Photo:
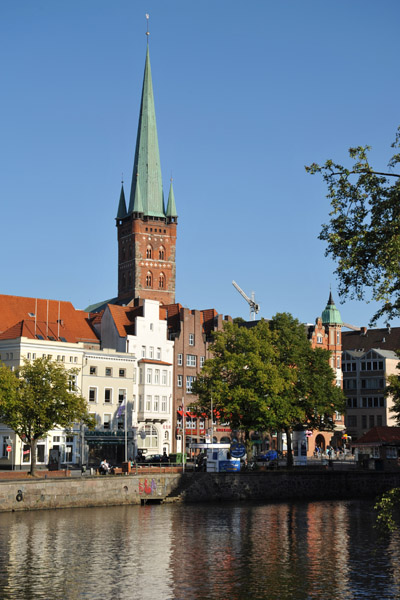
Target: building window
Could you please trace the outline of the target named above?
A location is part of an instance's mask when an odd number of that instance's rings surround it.
[[[193,383],[196,379],[196,377],[192,376],[186,376],[186,392],[188,393],[192,393],[192,385]]]
[[[149,270],[146,275],[146,287],[152,287],[152,274]]]
[[[317,342],[318,344],[322,344],[323,342],[323,340],[322,335],[317,335]]]
[[[77,391],[77,375],[74,375],[70,374],[69,377],[69,390],[72,391]]]
[[[126,376],[126,370],[124,369],[119,369],[119,377],[125,378],[124,377]]]
[[[178,374],[177,377],[177,386],[181,388],[183,384],[183,376]]]
[[[110,430],[111,426],[111,414],[104,414],[103,417],[103,426],[104,430]]]
[[[138,447],[144,449],[144,448],[149,449],[154,449],[158,448],[158,431],[154,425],[146,425],[140,429],[138,437]]]
[[[159,347],[157,347],[157,357],[156,355],[157,360],[161,360],[161,348]]]
[[[159,396],[154,396],[153,409],[154,412],[159,412]]]
[[[147,397],[146,395],[146,403],[145,408],[146,412],[150,412],[151,410],[151,406],[152,398],[149,394]]]
[[[177,357],[177,364],[178,366],[182,366],[183,362],[183,356],[182,354],[178,354]]]
[[[144,358],[146,357],[146,346],[142,346],[141,351],[141,357]]]
[[[164,273],[160,273],[159,278],[158,285],[159,289],[164,289],[165,287],[165,277]]]
[[[104,391],[104,402],[109,403],[111,403],[112,399],[112,389],[110,388],[106,388]]]
[[[126,399],[126,390],[124,389],[119,389],[118,394],[118,400],[119,404],[123,404]]]
[[[152,369],[147,369],[146,374],[146,383],[151,384],[152,382]]]
[[[167,385],[167,372],[168,371],[164,370],[162,372],[162,385]]]
[[[159,252],[159,260],[164,260],[165,258],[165,251],[163,247],[160,247]]]
[[[157,384],[157,386],[160,382],[160,371],[159,369],[155,369],[154,378],[154,384]]]
[[[375,423],[375,420],[374,415],[369,415],[369,427],[370,429],[374,427]]]
[[[105,370],[105,374],[107,377],[111,377],[112,375],[112,368],[108,367],[106,367]]]
[[[347,425],[350,429],[350,427],[356,428],[357,426],[357,416],[355,415],[348,415],[346,419],[347,423]]]
[[[152,359],[154,358],[154,347],[150,347],[149,350],[149,358]]]
[[[200,356],[200,368],[203,368],[205,361],[205,356]]]
[[[187,354],[187,357],[186,366],[191,367],[196,367],[197,363],[197,359],[196,355]]]
[[[366,429],[367,425],[367,415],[362,415],[362,425],[361,425],[363,429]]]
[[[146,257],[147,259],[151,259],[152,257],[152,248],[151,246],[147,246],[146,251]]]
[[[166,396],[162,396],[161,411],[163,412],[167,412],[167,398]]]
[[[382,415],[377,415],[377,426],[382,426],[383,424],[383,420]]]
[[[190,333],[189,336],[189,344],[190,346],[194,346],[195,344],[195,335],[192,333]]]
[[[336,342],[338,346],[340,343],[340,333],[341,332],[337,331],[336,336]]]
[[[90,389],[89,387],[89,402],[96,402],[97,400],[97,388],[95,388],[91,387]]]
[[[342,416],[341,413],[340,413],[336,411],[335,412],[335,421],[340,421],[342,420]]]
[[[89,369],[90,375],[97,375],[97,367],[93,366],[90,366]]]
[[[337,369],[340,369],[340,366],[341,362],[339,357],[337,357]]]

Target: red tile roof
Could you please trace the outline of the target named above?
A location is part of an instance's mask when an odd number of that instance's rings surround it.
[[[132,307],[113,305],[109,304],[108,307],[117,329],[118,333],[120,337],[124,337],[127,335],[135,335],[135,319],[139,316],[143,316],[143,306]]]
[[[379,426],[371,429],[351,445],[355,446],[363,446],[395,444],[400,444],[400,427]]]
[[[70,302],[3,295],[0,295],[0,339],[12,339],[23,336],[33,339],[39,335],[46,339],[53,338],[57,340],[63,338],[68,342],[75,343],[80,342],[99,343],[98,337],[89,323],[89,314],[80,310],[76,310]]]

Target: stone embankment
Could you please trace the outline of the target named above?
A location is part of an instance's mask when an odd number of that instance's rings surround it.
[[[400,487],[400,472],[348,471],[311,471],[299,469],[291,471],[236,473],[149,473],[138,475],[104,476],[85,476],[78,478],[0,480],[0,511],[14,511],[58,508],[137,504],[157,502],[259,501],[264,502],[367,498],[376,496],[394,487]]]

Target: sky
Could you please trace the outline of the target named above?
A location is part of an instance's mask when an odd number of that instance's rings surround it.
[[[359,326],[367,325],[376,309],[374,303],[348,301],[340,305],[332,260],[324,256],[325,244],[317,238],[331,210],[322,178],[305,173],[304,166],[330,158],[347,165],[348,147],[367,144],[372,145],[371,162],[377,170],[385,170],[400,119],[399,26],[400,2],[360,0],[280,0],[227,0],[192,2],[185,0],[17,0],[0,0],[0,43],[1,79],[0,110],[1,294],[67,300],[79,309],[117,295],[117,236],[115,224],[122,176],[127,196],[131,183],[146,47],[146,12],[150,15],[150,52],[164,192],[166,198],[172,175],[178,216],[176,301],[192,309],[214,308],[222,314],[249,319],[249,306],[231,284],[234,279],[249,296],[253,290],[260,307],[259,317],[269,318],[278,312],[289,312],[302,321],[311,323],[322,314],[331,290],[344,322]]]

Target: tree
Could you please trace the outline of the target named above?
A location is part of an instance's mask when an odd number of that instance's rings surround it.
[[[400,153],[396,152],[388,162],[389,172],[375,171],[369,163],[368,156],[371,146],[349,148],[349,155],[354,163],[349,169],[328,159],[322,167],[315,163],[305,168],[310,174],[321,173],[328,187],[328,197],[331,202],[330,222],[323,225],[319,238],[327,243],[326,254],[338,262],[336,272],[339,282],[339,294],[345,298],[364,300],[366,288],[371,291],[371,298],[379,303],[380,307],[371,320],[372,325],[381,317],[385,317],[389,320],[400,315],[400,174],[392,171],[400,161]],[[400,126],[391,148],[400,149]]]
[[[91,427],[94,425],[93,418],[88,414],[86,400],[78,394],[74,382],[75,377],[78,371],[74,369],[66,370],[63,364],[54,362],[47,358],[38,358],[31,362],[26,360],[23,365],[15,372],[11,372],[5,365],[0,364],[0,421],[10,427],[31,450],[31,474],[35,475],[37,442],[55,427],[68,428],[75,422],[82,421]]]
[[[210,348],[213,358],[207,360],[201,374],[193,386],[193,392],[199,395],[197,406],[198,411],[210,415],[211,399],[218,417],[231,423],[232,429],[244,431],[247,442],[251,431],[285,430],[288,443],[288,466],[292,465],[291,433],[294,427],[312,427],[323,424],[324,428],[333,427],[332,416],[334,411],[343,409],[342,392],[333,385],[334,373],[328,364],[330,352],[312,348],[306,336],[305,327],[290,315],[285,313],[276,315],[269,323],[263,320],[250,329],[235,323],[226,324],[222,332],[217,332]]]
[[[213,343],[209,346],[214,358],[206,360],[201,373],[193,385],[192,391],[199,396],[196,408],[211,417],[211,401],[215,413],[220,419],[229,421],[232,429],[244,432],[246,441],[248,441],[250,431],[264,431],[275,427],[274,413],[271,409],[269,398],[275,397],[282,391],[285,384],[280,375],[276,359],[276,352],[273,342],[274,337],[265,321],[260,321],[256,327],[249,329],[236,323],[225,323],[223,331],[215,332]]]
[[[287,445],[287,463],[290,468],[293,463],[291,436],[294,429],[318,429],[329,430],[334,428],[333,415],[335,411],[341,412],[344,407],[344,398],[342,390],[335,386],[335,374],[329,364],[330,352],[319,348],[312,348],[307,336],[304,325],[288,313],[279,313],[273,317],[269,323],[270,329],[276,333],[276,346],[278,353],[278,364],[280,365],[281,375],[288,383],[283,391],[274,401],[274,410],[278,427],[286,433]]]

